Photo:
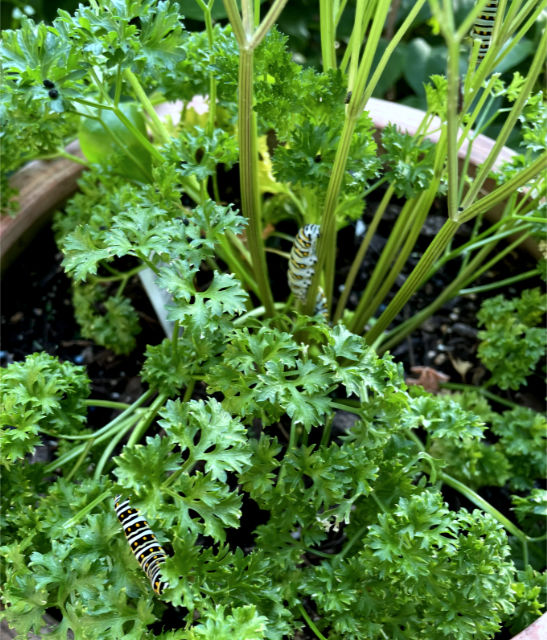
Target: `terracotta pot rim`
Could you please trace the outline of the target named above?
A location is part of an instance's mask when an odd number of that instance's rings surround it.
[[[11,185],[19,190],[19,210],[16,217],[0,216],[0,244],[2,248],[1,267],[5,267],[22,247],[22,240],[31,228],[44,223],[48,215],[76,190],[78,178],[83,170],[82,166],[64,158],[51,160],[34,160],[17,171],[10,180]],[[367,109],[378,133],[390,122],[412,135],[416,132],[424,116],[424,112],[415,108],[375,98],[370,98]],[[475,167],[483,163],[495,142],[482,134],[473,141],[470,156],[470,166]],[[183,104],[181,101],[159,104],[156,109],[161,116],[170,116],[174,122],[178,121]],[[500,151],[495,164],[496,168],[516,155],[514,151],[504,146]],[[82,156],[78,141],[74,140],[67,147],[67,151],[72,154]],[[527,241],[525,248],[536,257],[541,257],[536,243]],[[459,158],[465,157],[469,143],[465,141],[459,151]],[[432,129],[428,137],[435,142],[438,138],[438,133]],[[482,193],[488,193],[494,185],[491,180]],[[438,126],[438,122],[434,118],[432,127]],[[497,214],[504,206],[499,205]]]

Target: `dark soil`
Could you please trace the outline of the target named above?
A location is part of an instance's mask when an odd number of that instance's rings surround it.
[[[137,349],[129,356],[119,356],[83,338],[74,319],[69,281],[60,265],[62,257],[55,244],[51,230],[46,228],[3,275],[1,318],[1,339],[0,364],[4,366],[36,351],[45,351],[62,359],[85,365],[92,382],[91,397],[131,403],[144,392],[139,377],[146,345],[159,343],[165,336],[137,277],[132,280],[126,291],[138,312],[142,331],[137,337]],[[488,375],[476,357],[478,345],[476,315],[482,299],[501,293],[495,289],[481,296],[473,295],[452,300],[391,352],[402,363],[408,376],[413,366],[431,367],[449,376],[451,381],[478,384]],[[402,319],[409,317],[428,304],[455,276],[449,266],[444,272],[435,276],[408,304]],[[386,238],[399,211],[395,205],[387,214],[361,269],[356,287],[362,290],[384,244],[382,232]],[[356,234],[356,224],[340,232],[337,285],[342,283],[363,235]],[[493,272],[488,273],[475,284],[504,279],[509,274],[530,269],[534,263],[532,258],[517,253],[509,255]],[[526,392],[500,393],[511,400],[541,410],[544,386],[540,375],[530,380]],[[446,215],[440,210],[437,216],[433,215],[410,261],[413,267]],[[103,426],[113,415],[110,409],[97,409],[89,414],[89,426],[94,429]],[[286,273],[286,262],[270,254],[270,274]],[[518,295],[522,289],[537,286],[538,282],[526,281],[517,288],[504,288],[503,293],[507,296]],[[289,292],[284,278],[273,286],[279,300]],[[254,529],[261,518],[258,508],[250,504],[245,516],[258,520],[249,528]],[[175,611],[167,612],[161,624],[175,624],[180,618]],[[507,512],[506,498],[501,495],[487,496],[503,510]],[[293,234],[296,230],[291,225],[279,228]],[[358,296],[352,293],[350,308],[356,304]],[[51,459],[52,452],[46,449],[41,455]],[[446,495],[449,502],[462,497]],[[196,389],[196,394],[202,395],[203,389]],[[299,635],[299,640],[312,636]],[[511,635],[499,635],[500,640]]]

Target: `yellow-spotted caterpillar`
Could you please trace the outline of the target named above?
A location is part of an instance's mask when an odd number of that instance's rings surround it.
[[[472,37],[480,40],[480,44],[478,56],[478,62],[481,62],[484,58],[489,48],[498,7],[498,0],[491,0],[484,8],[481,13],[477,18],[472,29]]]
[[[114,500],[114,506],[116,514],[123,528],[127,540],[133,553],[149,580],[154,591],[160,595],[169,584],[161,579],[161,565],[165,560],[167,555],[148,525],[145,519],[136,508],[131,507],[129,500],[123,500],[119,494]]]
[[[317,243],[320,233],[320,229],[319,225],[313,224],[308,224],[298,230],[290,253],[288,275],[288,280],[289,286],[296,298],[302,302],[306,300],[307,293],[314,273],[317,260],[316,249]],[[314,314],[327,315],[327,303],[325,295],[321,288],[319,288],[316,299]]]

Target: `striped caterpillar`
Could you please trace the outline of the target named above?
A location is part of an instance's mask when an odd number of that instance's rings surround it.
[[[155,593],[159,595],[170,585],[161,578],[160,568],[167,556],[164,550],[149,527],[147,522],[137,509],[131,507],[128,500],[121,501],[121,496],[117,495],[114,500],[114,506],[116,514],[123,528],[126,538],[135,557],[148,578]]]
[[[313,224],[308,224],[299,229],[290,252],[288,275],[288,281],[290,289],[298,300],[305,302],[308,290],[315,271],[315,267],[317,260],[316,249],[317,243],[320,233],[320,229],[319,225]],[[327,305],[327,301],[324,292],[319,288],[316,299],[314,314],[320,314],[326,316],[328,312]]]
[[[472,37],[480,40],[480,44],[478,56],[478,63],[480,63],[484,58],[489,48],[498,7],[498,0],[491,0],[484,8],[482,12],[477,18],[472,29]]]

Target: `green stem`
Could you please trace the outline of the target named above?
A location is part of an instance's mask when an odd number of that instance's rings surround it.
[[[87,160],[76,155],[72,154],[68,152],[64,149],[59,149],[56,155],[70,160],[83,166],[86,167],[89,165]]]
[[[351,144],[352,137],[357,121],[357,115],[348,109],[341,134],[341,138],[337,148],[326,196],[321,221],[321,234],[318,241],[317,254],[318,259],[314,275],[308,291],[306,302],[304,306],[304,313],[312,315],[315,306],[315,302],[323,265],[325,265],[325,291],[329,311],[332,303],[332,287],[334,279],[334,266],[336,246],[336,221],[335,212]]]
[[[168,394],[159,394],[153,403],[147,409],[145,414],[140,419],[139,423],[137,424],[127,442],[127,446],[132,446],[139,442],[139,441],[150,425],[156,416],[157,413],[168,398]]]
[[[287,4],[288,0],[274,0],[264,19],[260,22],[253,35],[249,46],[254,49],[260,44],[279,16],[285,5]]]
[[[125,68],[123,73],[127,81],[128,81],[147,114],[149,116],[161,138],[161,142],[165,144],[169,142],[171,138],[169,133],[161,120],[155,110],[154,107],[142,87],[137,77],[129,68]]]
[[[500,153],[501,149],[505,144],[509,135],[513,131],[518,119],[522,112],[530,94],[533,90],[538,76],[544,66],[545,50],[547,43],[547,30],[544,29],[541,40],[535,54],[524,84],[503,125],[487,158],[478,171],[471,184],[462,204],[464,208],[470,203],[475,200],[480,190]],[[547,153],[545,153],[542,156],[544,164]],[[519,173],[519,176],[526,171],[525,170]],[[508,184],[509,183],[505,183],[502,188]],[[492,195],[499,190],[495,190]]]
[[[352,536],[344,546],[344,547],[337,556],[337,558],[341,559],[345,557],[358,540],[365,534],[368,528],[368,525],[364,525]]]
[[[391,39],[383,54],[378,62],[362,96],[361,103],[363,109],[366,105],[384,72],[391,56],[404,36],[407,32],[418,14],[427,0],[418,0],[414,2],[410,11],[405,19]],[[389,11],[389,3],[387,3]]]
[[[91,107],[98,110],[99,112],[104,109],[114,112],[118,118],[131,132],[144,148],[146,148],[154,158],[160,162],[163,162],[163,157],[159,151],[138,128],[133,125],[133,124],[120,109],[115,106],[108,104],[103,104],[80,98],[73,98],[74,101]],[[88,114],[79,114],[88,117],[93,117]],[[94,118],[102,122],[99,116]],[[123,149],[124,147],[123,143],[118,143]],[[103,126],[107,127],[103,122]]]
[[[139,399],[113,420],[98,431],[92,434],[88,434],[85,436],[80,436],[79,439],[88,439],[92,440],[92,447],[116,434],[119,428],[120,423],[124,421],[130,414],[133,411],[151,396],[154,392],[150,390],[142,395]],[[87,445],[83,443],[67,452],[56,460],[50,463],[43,469],[46,474],[51,473],[82,453]],[[71,435],[70,439],[76,438]],[[69,439],[69,435],[64,437]]]
[[[83,402],[85,406],[107,408],[124,410],[132,406],[126,403],[119,402],[107,400],[95,399],[87,399]]]
[[[332,400],[329,404],[330,408],[344,411],[353,413],[359,416],[362,416],[362,410],[360,406],[356,406],[352,405],[341,399],[336,402]]]
[[[341,317],[352,288],[356,277],[362,264],[367,250],[386,209],[394,192],[394,186],[390,184],[384,195],[374,214],[373,218],[364,236],[358,251],[353,261],[349,272],[333,318],[333,323],[336,323]]]
[[[458,229],[459,224],[451,220],[447,220],[441,229],[427,249],[418,263],[388,306],[371,329],[365,336],[367,343],[371,344],[381,335],[415,292],[417,288],[434,263],[436,261]]]
[[[458,100],[459,66],[459,42],[451,38],[448,42],[447,87],[447,158],[448,184],[448,214],[451,219],[456,219],[458,211],[458,195],[459,191],[458,184],[458,146],[457,142],[458,126],[457,104]],[[448,12],[450,19],[450,23],[449,28],[454,29],[452,10],[449,8]],[[447,2],[448,7],[452,6]]]
[[[547,168],[547,152],[544,152],[530,164],[521,170],[512,178],[498,187],[486,196],[478,200],[466,209],[464,214],[458,219],[462,223],[469,221],[478,214],[487,211],[502,202],[509,199],[514,192],[538,175]]]
[[[467,498],[471,502],[481,509],[488,513],[502,525],[506,530],[517,538],[522,543],[523,547],[527,551],[527,535],[522,531],[500,512],[478,494],[466,485],[456,479],[441,471],[438,471],[439,478],[442,482],[456,490]]]
[[[319,640],[328,640],[319,630],[310,617],[301,603],[298,603],[297,606],[302,616],[305,620],[308,626],[313,632]]]
[[[135,422],[140,418],[136,415],[129,418],[124,426],[120,428],[116,434],[112,438],[104,450],[96,466],[94,474],[94,480],[98,482],[100,479],[105,465],[111,457],[112,452],[119,442],[133,426]]]
[[[242,212],[249,220],[247,232],[248,243],[252,261],[254,274],[260,293],[261,300],[266,308],[268,316],[274,316],[274,303],[270,286],[262,234],[261,204],[258,177],[257,145],[256,117],[253,107],[253,49],[240,48],[239,83],[238,118],[240,151],[240,179]]]
[[[78,459],[74,465],[69,473],[65,477],[66,482],[69,482],[75,474],[85,459],[93,445],[93,441],[89,440],[85,445]]]
[[[323,72],[326,72],[331,69],[336,69],[335,35],[334,14],[333,0],[319,0],[321,45]]]
[[[116,409],[123,409],[123,412],[100,429],[90,434],[79,435],[61,434],[57,434],[57,438],[62,438],[70,440],[92,440],[101,436],[105,433],[111,430],[119,424],[152,396],[154,392],[152,390],[148,390],[133,403],[129,405],[122,403],[104,400],[84,400],[85,406],[91,406]]]
[[[541,275],[540,269],[536,268],[519,275],[492,283],[464,289],[460,289],[459,295],[465,295],[487,291],[498,288],[501,288],[529,278]]]
[[[232,322],[233,325],[236,326],[244,325],[247,320],[252,317],[259,317],[265,314],[266,310],[264,306],[258,306],[236,318]],[[281,310],[285,307],[285,303],[279,302],[281,303],[275,303],[274,306],[276,310]]]
[[[461,383],[450,383],[440,383],[440,387],[451,390],[462,391],[475,391],[495,402],[513,409],[519,408],[518,404],[500,397],[494,394],[483,387]]]
[[[111,494],[111,490],[109,489],[102,493],[96,498],[90,502],[83,508],[79,511],[74,516],[64,523],[63,529],[68,529],[77,524],[86,516],[93,511],[94,508],[103,501],[107,497]]]

